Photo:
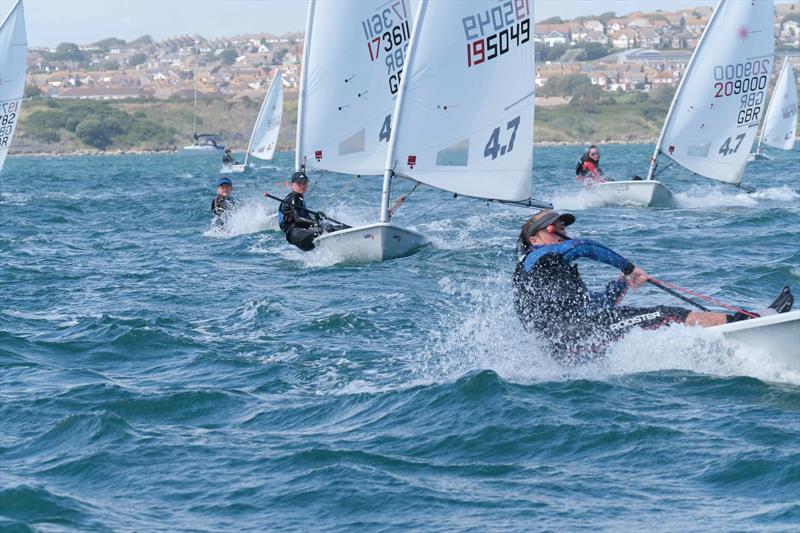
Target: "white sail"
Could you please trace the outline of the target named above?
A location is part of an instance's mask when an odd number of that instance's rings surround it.
[[[765,112],[767,87],[774,63],[774,2],[770,0],[747,1],[735,0],[720,0],[681,81],[659,141],[657,150],[691,171],[706,177],[733,184],[739,184],[760,122]]]
[[[773,147],[785,150],[793,150],[797,129],[797,120],[798,106],[796,80],[792,67],[787,57],[784,63],[774,90],[767,112],[763,129],[761,142]]]
[[[283,98],[282,77],[279,70],[274,77],[267,92],[252,132],[245,161],[245,166],[249,156],[264,160],[272,159],[276,146],[281,124],[283,105]]]
[[[298,113],[296,161],[296,168],[322,169],[351,174],[382,174],[389,137],[391,115],[404,67],[406,51],[411,34],[413,7],[409,0],[311,0],[308,14]]]
[[[21,109],[21,102],[24,92],[27,61],[27,40],[22,0],[18,0],[7,15],[0,26],[0,170],[2,170],[19,118]]]
[[[532,3],[527,0],[482,0],[466,2],[423,2],[415,22],[414,36],[393,123],[390,152],[387,156],[386,167],[398,175],[449,191],[473,197],[517,201],[530,198],[534,110],[534,63]]]

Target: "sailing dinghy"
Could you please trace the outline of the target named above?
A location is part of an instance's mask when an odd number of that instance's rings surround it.
[[[783,150],[793,150],[797,131],[797,120],[798,106],[796,81],[793,69],[787,56],[781,70],[766,113],[766,117],[763,125],[756,152],[750,155],[750,160],[770,159],[762,152],[762,144]]]
[[[357,0],[323,1],[311,0],[309,6],[299,99],[295,170],[329,171],[356,176],[382,174],[391,128],[391,116],[406,64],[413,15],[412,4],[407,0],[399,0],[388,3],[384,0]],[[332,239],[353,248],[347,251],[345,246],[332,246],[347,259],[370,261],[403,255],[426,242],[425,237],[417,232],[388,223],[380,223],[340,232]],[[326,246],[328,242],[318,242],[318,246]]]
[[[21,103],[24,91],[27,62],[27,42],[24,13],[22,0],[18,0],[10,10],[0,26],[0,172],[2,169],[19,119],[21,108]]]
[[[528,0],[499,3],[495,0],[464,2],[433,2],[422,0],[416,14],[393,113],[375,117],[380,125],[377,140],[388,141],[388,150],[382,145],[370,154],[370,162],[383,156],[383,188],[378,222],[321,235],[314,242],[320,249],[332,251],[344,260],[357,262],[386,260],[411,253],[428,241],[423,234],[391,223],[390,196],[393,179],[399,177],[464,196],[530,206],[550,207],[550,204],[531,200],[531,180],[534,104],[534,64],[532,12]],[[366,26],[360,37],[361,58],[372,58],[371,42],[384,42],[382,37],[370,36]],[[314,84],[313,63],[304,62],[304,78]],[[314,33],[309,47],[313,52],[318,34]],[[306,137],[297,146],[311,147]],[[316,152],[324,162],[324,148]],[[304,137],[309,130],[304,127],[298,138]],[[346,146],[359,144],[353,139]],[[309,110],[306,106],[302,112],[305,117]]]
[[[223,164],[221,173],[238,173],[243,172],[248,168],[249,158],[253,157],[262,160],[271,160],[275,150],[280,129],[283,107],[283,98],[282,77],[279,70],[274,77],[266,94],[251,134],[244,162],[240,164]]]
[[[698,175],[740,187],[745,166],[764,112],[768,83],[774,63],[774,2],[770,0],[749,1],[720,0],[692,56],[674,97],[652,158],[647,180],[606,182],[590,186],[590,191],[608,205],[632,205],[654,207],[669,207],[674,205],[673,193],[656,178],[659,160],[663,157],[672,160],[662,171],[675,163]]]

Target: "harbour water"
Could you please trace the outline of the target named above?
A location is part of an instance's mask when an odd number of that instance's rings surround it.
[[[425,187],[414,193],[395,219],[431,236],[434,244],[407,258],[363,265],[336,264],[335,258],[291,248],[280,233],[268,229],[276,205],[261,193],[285,194],[294,154],[282,153],[246,176],[233,175],[238,208],[225,228],[213,226],[209,209],[220,164],[216,159],[175,155],[42,158],[10,157],[0,180],[0,288],[0,530],[166,531],[541,530],[791,530],[800,522],[800,377],[758,354],[735,348],[701,330],[680,327],[630,334],[602,360],[576,369],[559,366],[518,323],[511,304],[510,280],[516,258],[514,238],[530,210],[459,198]],[[570,233],[600,240],[658,277],[744,307],[764,306],[785,283],[800,293],[800,183],[797,151],[749,164],[744,183],[758,190],[753,194],[670,169],[663,177],[681,201],[678,209],[598,208],[573,180],[580,147],[535,148],[535,194],[578,216]],[[372,222],[379,212],[380,178],[313,175],[308,204],[349,223]],[[645,175],[652,146],[603,146],[602,166],[613,176]],[[628,296],[632,304],[681,304],[652,287]],[[589,263],[581,271],[598,285],[616,273]],[[411,187],[400,182],[396,195]]]

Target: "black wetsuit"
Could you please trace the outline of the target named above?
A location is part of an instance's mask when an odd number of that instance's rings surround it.
[[[582,360],[603,353],[606,346],[635,327],[654,329],[671,322],[684,323],[689,311],[681,308],[661,306],[641,308],[618,305],[626,291],[627,285],[624,276],[609,283],[604,291],[592,292],[586,286],[579,273],[576,260],[582,258],[603,262],[627,274],[634,270],[634,264],[597,242],[581,239],[571,239],[556,244],[530,247],[519,261],[513,277],[514,304],[517,314],[526,330],[535,333],[548,344],[554,357],[563,360]]]
[[[287,241],[304,251],[311,251],[314,247],[313,240],[324,232],[312,215],[307,211],[304,200],[303,195],[295,192],[290,192],[281,204],[278,215],[280,228],[284,231]]]
[[[224,223],[226,217],[235,205],[235,200],[230,195],[226,196],[217,195],[212,201],[211,206],[211,212],[215,215],[217,224],[220,224]]]
[[[223,156],[222,162],[225,164],[233,164],[236,162],[235,161],[231,153],[225,153]]]

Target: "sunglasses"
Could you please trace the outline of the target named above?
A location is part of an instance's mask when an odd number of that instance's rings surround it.
[[[599,152],[591,152],[588,154],[594,156],[599,155]]]

